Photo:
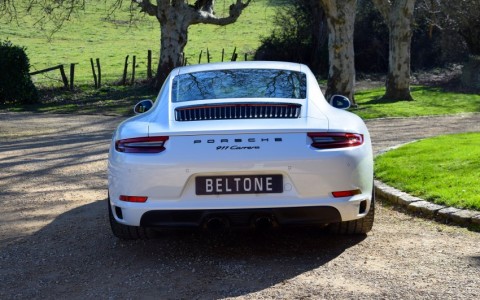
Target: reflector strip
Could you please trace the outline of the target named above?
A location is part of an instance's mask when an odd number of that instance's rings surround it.
[[[346,197],[350,197],[356,195],[361,194],[361,191],[358,189],[354,189],[356,190],[338,191],[336,191],[332,192],[332,195],[336,198]]]
[[[148,197],[144,196],[132,196],[120,195],[119,199],[122,201],[128,202],[143,203],[147,201]]]

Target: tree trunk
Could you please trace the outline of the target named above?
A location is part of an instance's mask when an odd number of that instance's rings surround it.
[[[383,16],[389,28],[389,68],[386,81],[386,92],[382,99],[395,100],[413,100],[410,91],[410,71],[411,51],[412,25],[415,0],[397,0],[393,1],[385,0],[372,0]]]
[[[413,18],[414,4],[416,0],[397,0],[393,6],[389,18],[389,69],[386,81],[386,92],[384,98],[391,100],[413,100],[410,91],[410,71],[412,30],[411,25]]]
[[[356,8],[356,0],[321,0],[327,18],[329,51],[329,71],[326,95],[327,101],[332,95],[339,94],[348,97],[354,104],[354,90],[355,78],[354,55],[353,39]]]
[[[468,62],[464,65],[461,78],[461,82],[463,87],[470,91],[480,92],[480,56],[470,56]]]
[[[311,29],[312,41],[312,48],[310,54],[311,60],[311,64],[310,68],[317,74],[321,74],[322,67],[321,52],[326,42],[327,42],[328,32],[326,21],[325,13],[320,3],[316,0],[309,0],[309,6],[312,11],[312,22],[313,28]]]
[[[182,66],[183,60],[182,54],[188,40],[188,24],[165,22],[160,25],[161,33],[160,57],[156,75],[154,79],[154,88],[159,89],[171,71],[177,67]]]
[[[154,79],[153,86],[159,90],[165,80],[173,69],[183,64],[183,55],[184,49],[188,40],[188,26],[196,24],[209,24],[223,26],[234,23],[239,17],[245,8],[249,5],[252,0],[237,0],[229,6],[229,10],[228,15],[221,17],[217,17],[214,12],[213,8],[215,0],[195,0],[192,6],[187,0],[156,0],[155,4],[150,0],[131,0],[139,6],[141,11],[151,16],[156,17],[160,24],[161,32],[160,41],[160,57],[156,75]]]

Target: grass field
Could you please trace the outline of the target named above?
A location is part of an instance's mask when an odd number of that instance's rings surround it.
[[[130,62],[133,55],[137,56],[137,78],[146,78],[147,51],[152,49],[154,70],[158,62],[160,29],[158,21],[154,18],[140,13],[134,13],[134,23],[129,22],[130,18],[129,7],[130,1],[125,1],[124,7],[110,15],[112,0],[103,1],[87,0],[85,10],[79,12],[49,39],[49,31],[40,29],[32,24],[36,21],[32,17],[22,15],[24,8],[21,1],[16,1],[19,17],[17,22],[0,23],[0,39],[8,39],[15,44],[26,47],[33,71],[63,64],[77,63],[75,80],[77,85],[93,84],[90,62],[90,58],[100,58],[103,82],[116,82],[122,77],[125,56],[130,54]],[[213,61],[220,61],[222,49],[225,49],[226,57],[230,57],[236,46],[239,60],[243,60],[245,52],[251,56],[258,46],[261,36],[268,36],[272,27],[272,18],[277,3],[281,3],[281,0],[255,0],[244,12],[236,23],[223,27],[202,24],[191,26],[189,32],[189,39],[185,52],[187,61],[197,64],[200,51],[204,52],[202,62],[207,62],[205,51],[209,49]],[[62,86],[59,72],[53,72],[46,75],[35,75],[34,80],[37,85],[50,86]],[[218,15],[225,15],[232,0],[217,0],[215,8]]]
[[[375,169],[376,177],[386,183],[401,190],[438,204],[480,210],[480,188],[479,181],[480,159],[480,133],[468,133],[464,134],[442,136],[411,143],[377,157],[375,161]]]
[[[409,117],[431,115],[437,115],[452,114],[466,112],[480,112],[480,94],[469,94],[445,91],[436,87],[415,86],[411,88],[414,101],[385,101],[381,99],[385,91],[384,88],[369,90],[359,91],[355,94],[355,98],[360,108],[352,110],[352,111],[365,119],[388,117]]]
[[[155,99],[157,93],[145,86],[139,85],[134,87],[112,86],[105,86],[99,89],[80,87],[74,93],[60,89],[49,90],[45,89],[41,90],[44,99],[41,103],[33,105],[24,105],[14,104],[0,105],[0,110],[17,111],[28,111],[58,113],[73,113],[129,115],[134,104],[142,99]],[[360,91],[355,95],[359,108],[350,110],[364,119],[369,119],[383,117],[408,117],[451,114],[469,112],[480,112],[480,95],[449,92],[442,92],[439,88],[421,87],[416,87],[412,90],[416,101],[408,101],[386,102],[379,100],[383,94],[383,89],[379,89]]]

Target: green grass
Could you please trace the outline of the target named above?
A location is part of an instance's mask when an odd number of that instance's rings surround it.
[[[129,1],[125,1],[126,6],[109,16],[111,0],[106,4],[102,1],[87,0],[86,10],[77,13],[75,17],[66,23],[50,40],[48,31],[41,30],[34,25],[35,19],[22,15],[23,8],[22,1],[16,1],[17,9],[20,12],[18,22],[8,22],[4,19],[0,19],[0,39],[8,39],[17,45],[26,47],[33,71],[62,64],[77,63],[75,80],[78,85],[93,84],[90,62],[90,58],[100,58],[102,69],[103,82],[114,82],[122,78],[125,56],[130,54],[130,63],[133,55],[137,55],[137,78],[146,78],[147,49],[153,50],[153,69],[158,62],[160,29],[157,19],[140,13],[134,14],[135,22],[130,24]],[[213,61],[220,61],[223,47],[226,53],[226,59],[230,58],[235,46],[239,55],[239,60],[243,60],[245,52],[251,55],[259,45],[261,36],[268,36],[272,28],[272,17],[275,12],[275,3],[281,0],[255,0],[244,12],[236,23],[223,27],[199,24],[191,26],[189,32],[189,40],[184,53],[191,64],[197,64],[200,51],[204,52],[202,62],[206,62],[206,50],[209,49]],[[58,87],[62,85],[59,72],[55,71],[42,75],[35,75],[34,80],[36,84]],[[217,0],[215,8],[218,15],[226,15],[231,0]]]
[[[133,108],[134,104],[143,99],[156,99],[157,93],[148,87],[139,85],[131,87],[117,86],[105,86],[99,89],[94,89],[90,87],[83,87],[83,90],[79,88],[74,93],[60,89],[53,89],[51,90],[45,89],[41,91],[42,98],[49,99],[37,104],[29,105],[12,104],[0,105],[0,111],[4,110],[12,112],[23,112],[27,111],[32,112],[49,113],[82,114],[119,115],[128,116],[133,115]]]
[[[137,85],[129,87],[110,85],[104,85],[101,89],[97,90],[90,86],[77,86],[74,93],[63,90],[59,88],[41,90],[42,99],[41,103],[34,105],[14,105],[10,104],[0,105],[0,110],[45,112],[56,113],[82,113],[126,115],[131,114],[131,107],[140,99],[156,99],[156,93],[145,86]],[[471,112],[480,112],[480,95],[449,92],[445,92],[438,88],[424,87],[413,87],[414,101],[407,101],[385,102],[379,99],[383,94],[383,89],[365,90],[357,93],[358,108],[351,111],[366,119],[385,117],[408,117],[451,114]]]
[[[434,203],[461,208],[480,210],[480,133],[465,133],[467,134],[447,135],[423,140],[408,144],[377,157],[375,161],[375,172],[378,179],[396,188]]]
[[[468,112],[480,112],[480,95],[476,94],[468,94],[453,92],[449,92],[436,87],[415,86],[411,88],[414,101],[385,101],[381,99],[385,90],[384,88],[369,90],[358,91],[355,95],[355,99],[360,108],[351,111],[366,119],[389,117],[410,117],[432,115],[437,115],[452,114]]]

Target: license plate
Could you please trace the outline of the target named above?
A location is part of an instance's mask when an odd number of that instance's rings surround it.
[[[196,194],[199,195],[226,194],[246,194],[269,193],[283,193],[283,176],[277,174],[275,175],[263,175],[221,176],[202,176],[196,177]]]

